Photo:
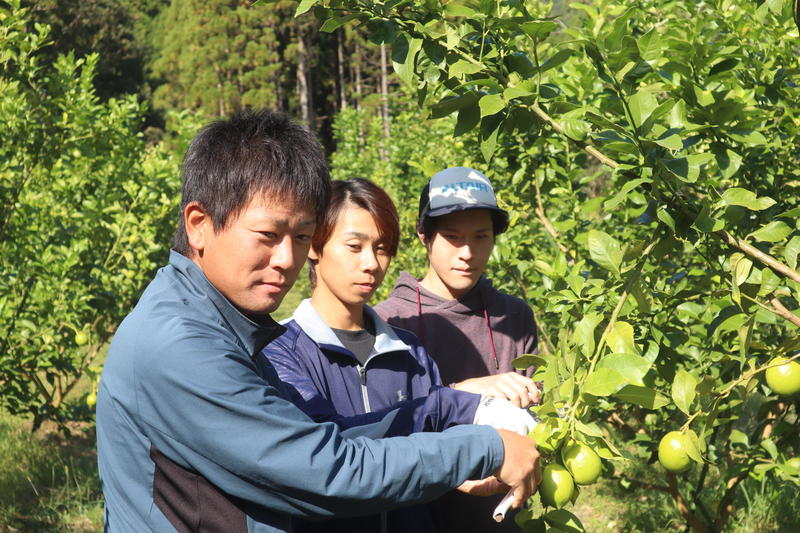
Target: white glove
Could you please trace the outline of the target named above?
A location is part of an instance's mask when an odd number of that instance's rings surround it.
[[[482,396],[480,400],[474,417],[473,424],[489,425],[497,429],[503,429],[515,432],[521,435],[527,435],[537,424],[537,422],[526,409],[517,407],[507,400],[500,398]]]

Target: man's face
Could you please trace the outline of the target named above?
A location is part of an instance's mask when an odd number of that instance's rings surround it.
[[[483,272],[491,254],[494,243],[493,222],[489,211],[485,209],[470,209],[436,217],[436,228],[430,240],[425,243],[428,253],[430,269],[426,279],[432,285],[431,289],[436,293],[446,297],[459,298],[468,292],[477,282]]]
[[[311,252],[312,259],[316,259],[316,286],[314,290],[314,297],[320,304],[329,305],[333,308],[340,306],[351,308],[359,307],[365,304],[383,281],[391,260],[387,250],[387,245],[381,237],[379,229],[371,214],[366,210],[353,205],[347,205],[341,212],[330,236],[319,255]]]
[[[268,314],[277,309],[283,298],[294,283],[307,256],[316,221],[313,211],[263,195],[256,195],[235,219],[230,220],[226,228],[214,232],[211,218],[198,207],[192,212],[188,206],[185,213],[190,244],[194,252],[193,260],[198,264],[210,282],[244,314]]]

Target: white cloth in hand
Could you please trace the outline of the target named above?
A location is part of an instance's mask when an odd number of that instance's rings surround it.
[[[507,400],[500,398],[482,396],[475,414],[473,424],[488,425],[498,429],[503,429],[515,432],[521,435],[527,435],[537,424],[537,422],[526,409],[517,407]]]

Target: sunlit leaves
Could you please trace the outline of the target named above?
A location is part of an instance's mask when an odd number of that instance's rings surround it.
[[[615,276],[620,277],[620,268],[623,256],[622,248],[619,242],[608,234],[602,231],[596,230],[590,230],[588,237],[588,246],[591,257],[594,261],[604,268],[612,272]]]

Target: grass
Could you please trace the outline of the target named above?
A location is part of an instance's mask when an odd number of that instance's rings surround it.
[[[84,533],[102,531],[102,498],[96,464],[95,435],[93,425],[72,426],[69,438],[46,425],[33,436],[30,432],[30,423],[20,418],[0,412],[0,533]]]

